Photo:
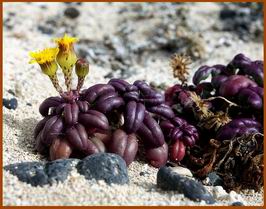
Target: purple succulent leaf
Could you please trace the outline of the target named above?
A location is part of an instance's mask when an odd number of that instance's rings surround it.
[[[77,125],[71,127],[66,130],[66,138],[70,144],[72,144],[75,150],[76,149],[82,151],[86,150],[88,145],[88,136],[86,130],[83,125],[79,124],[75,124]]]
[[[123,93],[127,91],[127,86],[131,85],[130,84],[124,80],[120,79],[111,79],[108,83],[108,84],[113,86],[117,92],[118,91],[119,93]]]
[[[66,125],[71,126],[77,123],[78,119],[79,109],[78,105],[75,103],[71,103],[73,104],[66,104],[64,107],[64,118]]]
[[[65,101],[60,97],[50,97],[46,99],[41,103],[41,104],[39,108],[39,111],[42,116],[48,116],[49,112],[49,109],[53,107],[56,107]]]
[[[88,140],[87,143],[87,147],[85,151],[83,152],[87,155],[89,155],[101,152],[105,152],[105,146],[102,141],[96,138],[92,138]]]
[[[131,101],[127,103],[124,114],[125,124],[125,129],[127,132],[128,133],[134,133],[138,130],[142,123],[144,118],[145,112],[145,107],[144,105],[140,103],[136,103],[135,101]]]
[[[216,76],[212,77],[212,78],[211,82],[214,88],[218,89],[222,84],[223,83],[228,79],[228,76],[223,75],[220,75]]]
[[[91,104],[95,102],[96,99],[102,95],[103,95],[110,92],[115,92],[115,88],[112,86],[108,84],[97,84],[89,88],[85,91],[83,96],[86,101]]]
[[[47,145],[51,145],[52,141],[61,134],[62,134],[63,126],[63,120],[58,116],[53,116],[46,122],[42,132],[42,136],[43,142]]]
[[[255,120],[248,118],[238,118],[240,119],[235,119],[230,122],[222,127],[218,132],[216,138],[219,140],[230,140],[234,138],[235,137],[239,137],[245,134],[257,133],[261,133],[262,131],[262,127],[260,123]]]
[[[83,113],[85,113],[89,110],[90,106],[87,101],[78,101],[76,102],[79,108],[79,111]]]
[[[104,114],[98,111],[94,110],[88,110],[87,113],[80,113],[79,116],[79,122],[85,126],[86,128],[91,129],[97,129],[97,131],[101,132],[105,132],[109,130],[109,125],[108,120]]]
[[[36,140],[36,138],[44,127],[46,123],[51,117],[52,116],[48,116],[39,121],[37,125],[35,126],[34,131],[34,137]]]
[[[55,110],[55,114],[57,115],[61,115],[63,113],[64,109],[64,107],[65,107],[67,103],[63,103],[59,105],[58,105]]]
[[[104,101],[110,98],[114,98],[119,96],[118,95],[116,92],[109,92],[105,94],[104,94],[97,98],[96,103],[95,101],[95,106],[96,106],[100,104],[106,102]]]
[[[132,91],[128,92],[125,92],[123,95],[124,100],[127,101],[134,101],[138,102],[139,100],[139,93],[136,91]]]
[[[43,137],[43,130],[41,130],[38,134],[36,138],[36,140],[35,149],[41,154],[45,154],[47,152],[48,148],[44,143],[43,140],[42,135]]]
[[[219,95],[223,96],[224,97],[232,97],[237,95],[241,89],[249,87],[256,87],[257,85],[255,82],[246,77],[242,75],[232,75],[220,86],[219,91]]]
[[[117,129],[113,134],[112,139],[109,145],[108,146],[108,151],[119,155],[125,160],[127,165],[128,165],[133,162],[137,153],[138,147],[138,143],[135,134],[125,134],[127,133],[120,129]]]
[[[178,117],[174,117],[171,121],[162,121],[160,124],[160,126],[163,132],[171,142],[172,143],[174,143],[179,140],[183,141],[184,145],[192,147],[195,144],[199,137],[197,129],[192,125],[188,124],[184,119]]]
[[[263,98],[255,91],[254,90],[255,86],[253,89],[249,88],[245,88],[241,89],[237,96],[238,100],[239,101],[241,105],[248,107],[252,107],[250,108],[257,110],[261,110],[263,107]]]
[[[158,168],[164,166],[166,163],[168,159],[168,146],[165,142],[164,144],[158,147],[152,148],[148,147],[147,149],[146,147],[146,157],[148,161],[149,161],[151,165]]]
[[[197,85],[203,80],[205,80],[212,74],[213,74],[217,75],[221,73],[221,72],[220,68],[215,68],[214,66],[210,66],[204,65],[202,66],[195,72],[192,80],[193,80],[194,85],[198,86]]]
[[[229,64],[229,68],[233,68],[238,69],[243,73],[252,77],[256,82],[259,86],[263,86],[263,79],[264,75],[263,70],[263,62],[260,60],[253,61],[247,57],[243,54],[237,54]]]
[[[112,97],[108,98],[102,102],[95,105],[95,109],[105,114],[115,109],[117,109],[121,107],[122,105],[123,107],[125,103],[124,100],[120,97]]]
[[[149,107],[147,109],[148,111],[157,115],[166,119],[170,119],[174,117],[175,115],[173,111],[168,105],[164,104],[160,104],[160,105]]]
[[[258,86],[259,87],[249,87],[249,89],[250,89],[254,92],[256,92],[263,100],[264,94],[264,89],[263,88]]]
[[[142,124],[139,128],[137,132],[137,133],[147,146],[154,147],[158,147],[163,145],[165,141],[164,138],[164,136],[160,127],[156,121],[148,114],[150,113],[145,112],[145,114],[144,119]]]

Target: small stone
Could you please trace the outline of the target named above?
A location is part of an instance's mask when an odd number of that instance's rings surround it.
[[[48,26],[39,25],[38,28],[39,32],[40,31],[44,34],[50,35],[54,33],[54,29],[52,27]]]
[[[167,167],[165,166],[160,168],[157,174],[157,186],[162,189],[165,190],[176,191],[180,193],[183,193],[185,197],[189,198],[195,201],[200,201],[204,200],[205,202],[209,204],[213,204],[215,201],[213,197],[204,187],[201,183],[190,178],[185,177],[180,175],[173,171],[171,167]]]
[[[238,201],[239,202],[234,202],[230,205],[233,206],[244,206],[244,204],[243,203]]]
[[[225,10],[221,10],[220,14],[220,18],[222,19],[226,19],[233,18],[237,15],[237,11],[229,9],[223,9]]]
[[[82,175],[84,175],[86,179],[90,180],[92,179],[99,180],[103,180],[108,184],[114,183],[115,184],[125,184],[129,182],[127,167],[125,161],[118,155],[110,153],[99,153],[88,156],[81,161],[80,161],[77,166],[78,172]]]
[[[141,176],[145,176],[149,174],[148,172],[143,172],[143,171],[138,174]]]
[[[15,96],[15,92],[11,89],[9,89],[8,92],[10,94],[14,96]]]
[[[216,174],[216,172],[212,172],[210,173],[206,176],[210,179],[209,180],[210,185],[215,186],[219,186],[223,185],[223,181],[221,177]]]
[[[65,9],[64,14],[66,16],[73,19],[77,18],[80,14],[79,10],[74,7],[67,7],[69,8]]]
[[[33,186],[42,186],[48,184],[52,185],[53,184],[57,182],[63,182],[66,180],[70,173],[72,171],[79,161],[80,160],[72,159],[59,159],[61,160],[52,161],[47,163],[37,162],[27,162],[12,164],[5,166],[4,169],[8,171],[12,174],[18,177],[19,180],[26,183],[30,184]]]
[[[17,99],[15,98],[9,99],[11,100],[3,98],[3,104],[6,108],[15,110],[17,108],[18,104]]]
[[[25,162],[21,163],[17,163],[8,165],[3,168],[8,171],[12,174],[16,176],[17,176],[20,181],[25,182],[32,185],[33,186],[42,186],[46,184],[48,184],[48,177],[45,172],[44,169],[44,164],[40,162]]]
[[[49,183],[52,184],[55,182],[63,182],[66,180],[70,173],[75,167],[78,164],[79,160],[75,159],[61,159],[53,161],[47,163],[45,166],[45,171],[49,178]]]
[[[113,72],[111,72],[107,73],[104,77],[105,78],[109,78],[109,79],[114,77],[114,76]]]

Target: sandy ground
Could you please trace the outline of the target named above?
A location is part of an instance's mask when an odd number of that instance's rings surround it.
[[[37,65],[29,65],[28,53],[52,45],[51,38],[61,35],[66,31],[64,26],[57,29],[55,33],[50,35],[44,34],[37,29],[37,25],[41,23],[48,18],[58,19],[69,24],[66,28],[75,27],[75,33],[81,40],[83,38],[100,41],[105,34],[115,32],[120,16],[117,11],[126,5],[122,3],[86,3],[81,6],[77,6],[81,14],[78,19],[70,20],[63,19],[63,11],[67,5],[60,3],[4,3],[4,20],[10,18],[9,23],[13,28],[4,27],[4,38],[3,42],[4,56],[4,75],[3,98],[12,98],[11,89],[18,100],[18,108],[14,110],[3,109],[3,126],[4,130],[3,147],[3,165],[12,163],[45,159],[34,151],[33,134],[32,136],[34,126],[41,117],[38,111],[38,106],[45,98],[57,94],[48,78],[41,73]],[[189,200],[182,195],[171,192],[162,192],[156,188],[156,169],[142,162],[133,162],[129,168],[130,182],[129,186],[108,186],[101,182],[87,181],[77,173],[73,173],[66,182],[56,185],[35,188],[21,182],[15,177],[4,171],[4,205],[204,205],[204,202],[198,203]],[[220,6],[215,3],[197,3],[189,6],[192,24],[198,25],[203,20],[204,39],[207,44],[205,58],[196,60],[191,69],[196,70],[200,63],[210,64],[227,63],[237,53],[242,52],[253,59],[263,59],[263,46],[262,42],[242,41],[234,34],[227,32],[216,32],[210,29],[214,19],[206,20],[206,15],[214,18]],[[131,82],[137,79],[145,79],[150,82],[172,84],[176,82],[172,77],[169,65],[169,58],[162,54],[157,55],[144,65],[133,66],[135,71],[127,80]],[[217,199],[217,205],[228,205],[235,201],[240,201],[247,205],[263,205],[263,192],[246,191],[238,195],[233,193],[227,195],[223,198]],[[106,82],[110,79],[103,77],[113,70],[110,68],[92,63],[89,77],[85,83],[86,87],[99,82]],[[138,175],[142,171],[147,171],[148,175],[142,176]],[[207,190],[214,191],[211,187]],[[230,44],[224,44],[225,40]]]

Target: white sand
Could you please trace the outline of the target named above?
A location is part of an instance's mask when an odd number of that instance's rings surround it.
[[[14,111],[3,108],[4,125],[3,152],[3,161],[4,165],[12,163],[45,159],[36,153],[33,148],[33,128],[41,117],[38,111],[38,106],[45,98],[57,94],[48,78],[40,72],[38,66],[28,64],[29,59],[28,55],[29,51],[41,49],[52,44],[51,37],[38,31],[36,25],[49,16],[62,15],[65,5],[56,3],[4,3],[4,19],[10,11],[17,13],[12,19],[15,28],[10,31],[4,28],[4,38],[3,42],[4,54],[4,80],[3,93],[5,98],[13,97],[7,91],[11,89],[15,91],[18,102],[18,108]],[[21,182],[15,177],[4,171],[4,205],[204,205],[204,202],[199,203],[191,201],[181,195],[170,192],[163,192],[156,188],[156,169],[144,163],[134,162],[129,167],[130,182],[129,186],[108,186],[101,182],[88,181],[78,174],[73,172],[66,182],[51,186],[39,187],[33,187]],[[107,31],[113,33],[119,15],[115,12],[124,5],[118,2],[111,5],[104,3],[87,3],[79,7],[83,15],[77,19],[69,22],[74,25],[78,24],[75,32],[82,38],[100,39]],[[220,33],[207,30],[209,26],[205,24],[207,28],[204,39],[208,41],[207,60],[206,64],[227,63],[237,52],[242,52],[254,59],[263,59],[263,45],[259,43],[245,43],[229,33]],[[127,80],[131,82],[137,79],[146,79],[157,83],[164,82],[170,85],[176,82],[171,76],[167,59],[158,58],[144,67],[135,66],[137,70],[136,74]],[[246,205],[263,205],[263,192],[255,193],[251,191],[237,195],[232,192],[217,200],[217,205],[228,205],[235,201],[241,201]],[[192,20],[196,23],[200,21],[206,21],[206,15],[213,14],[217,11],[218,5],[214,3],[203,4],[198,3],[191,6]],[[112,70],[91,64],[91,69],[89,77],[85,83],[86,87],[96,83],[109,81],[102,77]],[[228,48],[222,45],[217,50],[214,46],[223,38],[233,40]],[[139,176],[140,171],[148,171],[146,176]],[[47,10],[40,9],[40,5],[47,5]],[[64,33],[62,27],[58,33]],[[207,189],[213,191],[212,186]],[[206,5],[209,9],[207,12]]]

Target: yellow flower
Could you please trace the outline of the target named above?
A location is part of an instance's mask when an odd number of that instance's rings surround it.
[[[71,37],[66,34],[61,38],[56,38],[55,41],[58,45],[59,49],[59,52],[57,56],[57,61],[58,63],[64,72],[65,71],[71,69],[72,69],[77,60],[77,57],[74,51],[74,49],[73,44],[78,41],[78,39],[74,37]]]
[[[78,41],[78,39],[73,37],[71,37],[65,34],[64,37],[60,38],[56,38],[55,41],[58,44],[59,52],[57,55],[56,59],[58,63],[62,69],[65,78],[65,82],[68,90],[72,89],[71,88],[72,72],[73,67],[77,60],[77,57],[74,50],[73,44]]]
[[[39,64],[41,68],[43,73],[49,76],[55,75],[58,67],[57,66],[55,59],[59,51],[59,49],[57,48],[47,48],[43,50],[38,52],[30,52],[29,54],[31,57],[32,58],[29,63],[31,64],[33,63],[37,63]]]

